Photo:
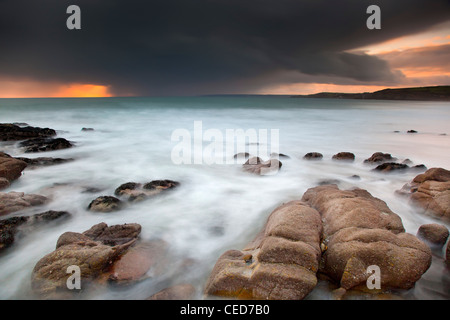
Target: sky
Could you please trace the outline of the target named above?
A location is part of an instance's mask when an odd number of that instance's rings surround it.
[[[320,92],[370,92],[386,88],[443,85],[450,85],[450,0],[188,0],[129,0],[125,1],[111,0],[0,0],[0,98],[25,97],[190,96],[212,94],[308,94]],[[67,7],[74,4],[81,8],[81,30],[70,30],[66,27]],[[381,8],[381,29],[369,30],[366,25],[368,7],[374,4]]]

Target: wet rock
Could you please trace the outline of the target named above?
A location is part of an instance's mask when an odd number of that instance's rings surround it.
[[[205,291],[207,295],[219,296],[244,299],[273,299],[277,300],[302,299],[317,285],[316,271],[318,271],[321,252],[320,243],[322,224],[319,213],[300,201],[292,201],[278,208],[270,215],[264,228],[250,244],[243,251],[233,250],[225,252],[218,260],[208,280]]]
[[[70,148],[73,146],[71,142],[63,138],[55,138],[57,139],[49,138],[36,138],[19,142],[19,146],[24,148],[25,153],[32,153],[41,152],[52,151]]]
[[[396,163],[391,162],[385,163],[384,163],[378,166],[373,170],[385,173],[396,171],[405,171],[409,169],[409,166],[405,164]]]
[[[75,160],[73,159],[54,158],[48,157],[29,158],[21,157],[17,157],[16,159],[20,160],[28,164],[28,168],[54,165],[63,164]]]
[[[120,210],[123,206],[122,207],[122,202],[118,199],[114,197],[110,196],[100,196],[91,202],[88,207],[88,210],[96,212],[111,212]]]
[[[326,185],[335,184],[337,185],[341,183],[341,181],[336,179],[326,179],[318,181],[317,185]]]
[[[180,185],[179,182],[174,181],[170,180],[154,180],[144,185],[143,188],[147,190],[165,190],[174,188],[179,186]]]
[[[194,287],[192,285],[188,284],[181,284],[163,290],[151,296],[148,300],[191,300],[194,298],[196,291]]]
[[[433,246],[437,246],[441,248],[444,246],[449,236],[449,230],[445,226],[438,224],[427,224],[421,226],[418,231],[417,236],[420,239],[431,244]]]
[[[424,164],[419,164],[421,165],[417,165],[410,168],[410,171],[424,172],[428,169],[427,168]]]
[[[56,135],[56,131],[52,129],[27,126],[21,126],[27,124],[0,124],[0,141],[15,141],[24,140],[32,138],[51,137]]]
[[[364,161],[364,163],[373,164],[378,164],[386,162],[393,162],[397,160],[396,158],[392,157],[392,155],[387,153],[377,152],[376,152],[369,158]]]
[[[243,170],[247,172],[259,175],[272,175],[277,173],[282,166],[282,162],[276,159],[271,159],[265,162],[260,158],[258,157],[253,157],[248,160],[243,166]]]
[[[235,154],[233,158],[236,159],[246,159],[250,157],[250,154],[246,152],[244,153],[240,152],[242,153],[239,153]]]
[[[344,161],[354,161],[355,159],[355,155],[353,153],[347,152],[341,152],[337,154],[335,154],[332,158],[333,160]]]
[[[81,282],[84,287],[104,273],[108,271],[117,259],[126,252],[131,245],[135,243],[141,229],[140,225],[134,224],[127,224],[120,226],[115,226],[109,227],[103,223],[81,234],[72,232],[67,232],[60,236],[57,243],[56,250],[42,258],[35,266],[32,273],[32,288],[35,293],[41,297],[46,298],[58,298],[62,294],[72,293],[67,287],[66,282],[68,278],[67,269],[70,266],[77,266],[80,268]],[[107,235],[108,241],[101,240],[97,237]],[[122,238],[126,233],[129,237]],[[124,243],[125,238],[130,240]]]
[[[84,132],[94,131],[94,129],[92,128],[86,128],[84,127],[80,130]]]
[[[418,133],[418,131],[414,130],[409,130],[406,132],[410,134],[413,133]]]
[[[173,189],[179,186],[181,184],[175,181],[169,180],[155,180],[148,183],[142,184],[140,183],[130,182],[120,185],[115,191],[115,195],[122,197],[127,197],[129,201],[139,201],[147,199],[162,193],[162,192]]]
[[[27,167],[27,163],[20,160],[14,158],[5,153],[0,152],[0,179],[2,179],[0,182],[0,190],[9,186],[10,183],[20,177],[23,170]]]
[[[379,266],[381,273],[381,290],[400,289],[410,289],[429,267],[431,263],[431,249],[414,236],[404,232],[404,228],[400,217],[390,210],[385,202],[372,196],[367,191],[360,189],[348,191],[341,191],[337,186],[329,185],[309,189],[304,195],[302,200],[309,204],[320,212],[324,224],[323,241],[326,245],[326,250],[323,254],[322,259],[323,263],[321,271],[345,289],[366,289],[366,282],[370,274],[366,271],[369,266]]]
[[[20,231],[26,232],[26,233],[30,232],[32,228],[37,226],[44,222],[48,222],[64,218],[70,217],[70,213],[63,211],[48,211],[43,213],[37,214],[30,216],[25,216],[13,217],[6,219],[0,221],[0,253],[4,249],[10,246],[14,241],[17,233]]]
[[[114,263],[109,273],[108,280],[116,284],[127,284],[141,280],[147,277],[150,272],[152,277],[153,276],[161,274],[165,265],[165,258],[167,251],[167,243],[162,240],[155,240],[137,244],[129,249],[121,258]]]
[[[271,153],[270,156],[272,158],[278,159],[281,158],[289,159],[291,158],[287,155],[282,153]]]
[[[414,163],[409,159],[406,159],[402,161],[402,164],[411,165]]]
[[[307,153],[303,158],[303,159],[308,160],[319,160],[323,158],[323,154],[316,152],[309,152],[311,153]]]
[[[49,200],[45,197],[40,195],[32,194],[25,194],[22,192],[12,192],[6,193],[0,192],[0,216],[19,211],[29,208],[33,206],[38,206],[46,203]]]
[[[361,177],[358,175],[353,175],[349,177],[350,179],[357,180],[361,180]]]
[[[138,224],[129,224],[109,226],[105,223],[101,223],[94,226],[90,229],[84,232],[83,234],[93,240],[105,244],[113,246],[124,244],[129,242],[138,237],[141,232],[141,226]]]
[[[413,181],[403,186],[403,188],[397,192],[407,196],[410,198],[411,203],[423,213],[448,221],[450,221],[450,171],[440,168],[432,168],[414,178]]]

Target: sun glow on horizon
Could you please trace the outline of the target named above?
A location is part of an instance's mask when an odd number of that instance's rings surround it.
[[[102,97],[111,97],[115,96],[110,91],[110,87],[106,85],[75,83],[68,84],[52,83],[42,83],[34,81],[19,81],[0,79],[0,98],[79,98]]]

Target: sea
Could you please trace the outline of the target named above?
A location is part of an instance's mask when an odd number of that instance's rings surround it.
[[[341,189],[362,188],[386,202],[391,209],[400,216],[408,233],[416,234],[421,224],[443,222],[419,213],[407,200],[394,193],[416,176],[418,172],[380,173],[362,162],[376,152],[389,153],[400,160],[409,159],[415,164],[450,169],[450,102],[438,102],[314,99],[268,96],[210,96],[206,97],[0,99],[0,123],[26,123],[32,126],[54,128],[59,136],[73,142],[73,148],[41,153],[25,153],[16,142],[0,142],[0,150],[13,156],[71,158],[75,160],[63,164],[27,170],[5,192],[13,191],[46,195],[52,199],[48,204],[9,216],[29,215],[50,210],[71,212],[71,219],[40,226],[20,236],[13,246],[0,255],[0,299],[34,299],[31,287],[31,273],[38,260],[54,250],[58,237],[66,231],[82,232],[101,222],[111,225],[138,222],[142,227],[141,240],[162,239],[169,245],[163,272],[151,274],[144,280],[133,285],[109,285],[84,294],[82,299],[144,299],[164,288],[181,283],[191,283],[197,290],[196,299],[204,299],[203,290],[209,274],[220,255],[229,249],[242,249],[262,228],[271,212],[281,204],[301,198],[305,191],[322,183],[337,183]],[[116,188],[127,181],[143,183],[166,178],[180,182],[179,187],[160,196],[128,205],[123,210],[107,213],[95,213],[87,210],[89,203],[98,196],[113,195]],[[440,258],[434,256],[432,266],[413,289],[400,293],[404,299],[449,299],[450,276]],[[282,166],[277,174],[261,176],[242,171],[243,160],[232,158],[239,150],[255,154],[255,149],[263,160],[267,160],[271,151],[288,155],[281,158]],[[307,299],[331,299],[331,289],[322,282]],[[332,156],[339,152],[352,152],[357,156],[353,163],[332,161]],[[249,133],[244,144],[230,144],[227,132]],[[307,161],[302,158],[307,152],[320,152],[325,157],[320,161]],[[81,128],[93,128],[85,132]],[[353,298],[365,299],[362,295]],[[407,133],[411,129],[418,133]]]

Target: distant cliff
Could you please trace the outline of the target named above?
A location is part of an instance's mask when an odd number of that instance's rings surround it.
[[[390,89],[386,89],[370,93],[334,93],[326,92],[308,95],[300,95],[290,96],[293,98],[322,98],[345,99],[359,99],[392,100],[406,100],[429,101],[450,101],[450,86],[435,86],[431,87],[418,87],[412,88]]]

